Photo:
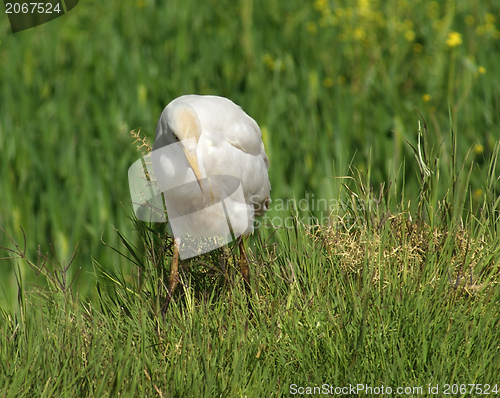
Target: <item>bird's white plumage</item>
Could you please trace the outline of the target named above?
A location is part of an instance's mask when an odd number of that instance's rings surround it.
[[[269,162],[263,145],[261,132],[258,124],[238,106],[228,99],[214,96],[185,95],[174,100],[163,110],[158,123],[153,151],[180,141],[186,156],[170,157],[166,155],[161,156],[158,163],[165,173],[164,178],[175,178],[184,182],[195,181],[207,176],[227,175],[235,177],[240,181],[245,202],[230,199],[225,201],[229,218],[236,224],[240,223],[247,228],[232,226],[244,234],[252,232],[254,218],[263,215],[267,209],[270,198],[270,185],[268,175]],[[201,183],[199,188],[194,183],[176,193],[180,206],[196,208],[197,204],[192,201],[194,190],[202,188]],[[202,225],[198,226],[200,230],[212,228],[209,216]],[[189,156],[194,157],[197,161],[189,160]],[[199,166],[199,171],[194,170]],[[214,196],[219,196],[216,191]]]

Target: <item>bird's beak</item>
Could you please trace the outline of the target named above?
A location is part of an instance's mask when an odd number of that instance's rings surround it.
[[[195,151],[191,151],[183,146],[183,150],[187,160],[194,173],[201,190],[203,193],[202,180],[201,175]]]

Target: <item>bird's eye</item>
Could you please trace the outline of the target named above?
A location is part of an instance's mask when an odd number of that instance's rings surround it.
[[[176,141],[180,141],[176,134],[173,134],[174,137]]]

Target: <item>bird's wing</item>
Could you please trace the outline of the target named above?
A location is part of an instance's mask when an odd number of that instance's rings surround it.
[[[226,140],[229,144],[245,153],[256,156],[261,156],[266,164],[266,168],[269,169],[269,161],[266,154],[262,140],[262,134],[256,122],[251,118],[247,116],[246,120],[243,120],[231,126],[226,130],[224,135]]]

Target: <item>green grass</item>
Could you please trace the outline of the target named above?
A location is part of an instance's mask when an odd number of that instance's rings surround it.
[[[20,285],[19,312],[3,314],[1,354],[5,396],[215,396],[286,396],[297,387],[368,385],[372,386],[424,388],[438,385],[441,393],[446,384],[478,384],[496,384],[500,362],[499,236],[496,231],[499,217],[498,200],[493,215],[484,207],[481,219],[470,219],[465,226],[453,223],[447,210],[454,199],[451,195],[434,214],[435,227],[406,210],[390,216],[384,203],[358,215],[365,225],[309,226],[298,222],[299,214],[282,212],[282,218],[291,217],[291,229],[262,228],[249,252],[253,266],[254,293],[250,299],[254,316],[248,313],[247,299],[231,252],[215,251],[194,259],[182,274],[183,283],[163,322],[160,313],[165,291],[171,239],[165,236],[163,226],[133,222],[147,251],[145,257],[119,232],[122,244],[115,248],[136,265],[134,275],[108,270],[94,262],[98,300],[82,301],[66,288],[64,268],[48,264],[32,266],[46,275],[49,288],[30,293]],[[357,177],[352,185],[352,194],[360,197],[366,187]],[[353,202],[342,215],[342,221],[358,212]],[[429,204],[423,191],[422,208]],[[490,164],[496,163],[499,145]],[[273,232],[274,244],[267,239]]]
[[[500,383],[499,272],[499,187],[498,140],[500,136],[500,7],[492,2],[458,0],[442,2],[392,0],[388,2],[263,1],[215,2],[175,1],[161,6],[150,0],[81,3],[67,15],[37,28],[11,35],[6,17],[0,20],[0,222],[0,243],[25,259],[0,261],[0,396],[287,396],[292,383],[302,386],[358,384],[413,387],[450,383]],[[273,205],[258,234],[249,243],[255,294],[251,299],[255,314],[250,320],[243,285],[231,253],[216,251],[192,261],[163,324],[158,314],[164,296],[171,248],[163,225],[144,225],[131,217],[127,170],[140,154],[131,143],[130,130],[140,128],[152,141],[158,116],[165,105],[176,96],[192,92],[227,96],[243,107],[261,125],[270,161]],[[418,111],[428,123],[421,136],[422,160],[418,154]],[[460,32],[462,43],[452,48],[446,42]],[[313,216],[329,221],[313,227],[307,220]],[[312,210],[313,199],[329,204]],[[78,241],[78,254],[71,263],[70,257]],[[433,172],[425,176],[423,163]]]

